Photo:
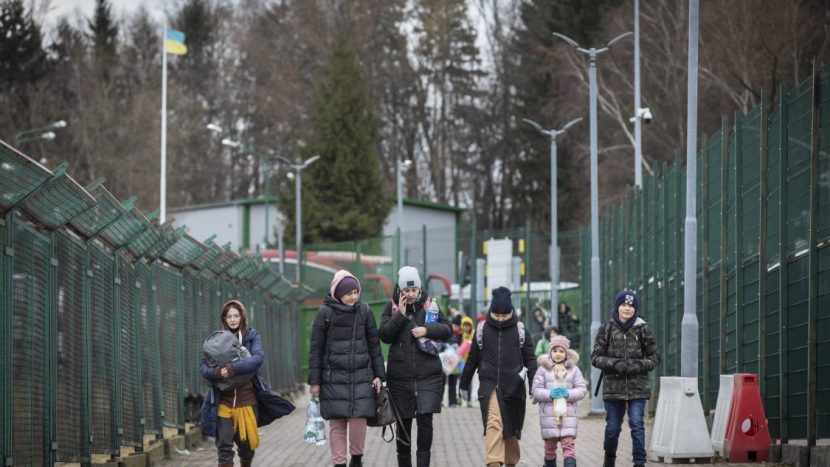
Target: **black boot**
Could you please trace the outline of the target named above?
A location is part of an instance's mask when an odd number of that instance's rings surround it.
[[[397,455],[398,467],[412,467],[411,458],[411,454],[407,453],[408,454],[404,454],[398,453]]]
[[[361,454],[359,455],[352,455],[349,467],[363,467],[362,460],[363,455]]]
[[[431,451],[421,451],[416,451],[416,455],[417,467],[430,467]]]
[[[563,462],[563,467],[575,467],[577,466],[576,459],[573,457],[565,457]]]
[[[347,465],[345,464],[335,464],[334,467],[347,467]]]
[[[556,461],[555,457],[554,459],[545,459],[544,462],[544,467],[557,467]]]
[[[614,455],[610,455],[607,453],[605,453],[603,467],[615,467],[616,456]]]
[[[645,465],[643,464],[634,464],[634,467],[645,467]]]

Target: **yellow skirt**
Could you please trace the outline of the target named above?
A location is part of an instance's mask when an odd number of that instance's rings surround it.
[[[233,428],[234,432],[239,434],[240,441],[248,441],[251,450],[255,450],[259,444],[259,436],[257,426],[256,418],[253,411],[253,406],[246,406],[234,408],[224,404],[220,404],[218,408],[217,416],[223,418],[231,418],[233,421]]]

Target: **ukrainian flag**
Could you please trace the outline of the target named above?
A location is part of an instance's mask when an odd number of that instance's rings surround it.
[[[185,35],[181,32],[176,30],[168,29],[166,30],[165,45],[165,51],[170,54],[177,55],[183,55],[187,53],[187,48],[185,44]]]

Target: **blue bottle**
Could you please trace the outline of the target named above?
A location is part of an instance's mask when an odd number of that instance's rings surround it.
[[[425,322],[426,324],[438,322],[439,308],[436,302],[432,301],[429,308],[426,313]]]

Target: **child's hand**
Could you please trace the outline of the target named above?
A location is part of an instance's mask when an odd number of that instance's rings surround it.
[[[563,388],[552,388],[549,393],[551,398],[552,399],[563,398],[567,398],[569,394],[567,389]]]

